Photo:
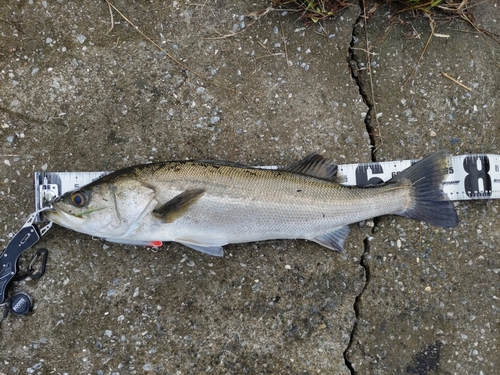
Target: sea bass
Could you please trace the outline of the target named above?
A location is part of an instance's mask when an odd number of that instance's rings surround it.
[[[160,245],[162,241],[174,241],[199,251],[215,256],[223,256],[223,246],[230,243],[240,243],[276,239],[307,239],[331,249],[342,251],[349,224],[384,215],[394,214],[419,220],[443,227],[454,227],[458,220],[454,207],[440,188],[447,173],[446,151],[438,151],[403,171],[385,184],[362,188],[346,187],[337,183],[337,167],[330,161],[315,153],[298,162],[279,170],[259,169],[229,162],[204,160],[192,161],[174,161],[132,166],[109,174],[77,190],[69,192],[52,201],[52,210],[45,213],[48,219],[64,227],[114,242],[136,245]]]

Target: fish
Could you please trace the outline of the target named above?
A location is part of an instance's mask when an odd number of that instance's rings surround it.
[[[301,239],[313,241],[329,249],[343,251],[350,224],[385,215],[397,215],[422,221],[445,228],[457,226],[458,218],[454,207],[442,190],[442,183],[448,172],[446,151],[437,151],[396,175],[386,183],[367,187],[347,187],[338,183],[337,165],[315,152],[299,161],[279,169],[261,169],[227,161],[201,160],[171,161],[131,166],[106,175],[81,188],[68,192],[52,200],[52,209],[44,213],[48,219],[64,227],[113,242],[132,245],[159,246],[164,242],[176,242],[203,253],[215,256],[224,256],[223,246],[228,244],[281,239]]]

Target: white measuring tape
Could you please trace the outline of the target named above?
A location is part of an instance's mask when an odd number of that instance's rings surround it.
[[[500,155],[486,154],[471,154],[469,155],[448,156],[448,174],[443,183],[443,192],[452,200],[500,199]],[[347,178],[342,184],[348,186],[358,186],[373,185],[390,180],[394,176],[418,161],[419,160],[403,160],[397,161],[355,164],[338,165],[338,171]]]
[[[469,155],[448,156],[448,174],[443,183],[443,190],[450,200],[500,199],[500,155],[486,154],[471,154]],[[51,199],[67,192],[82,187],[110,172],[35,172],[34,176],[35,182],[35,209],[39,210],[44,208]],[[358,186],[375,185],[389,180],[419,160],[404,160],[398,161],[352,164],[338,164],[338,171],[344,178],[343,185],[350,186]],[[263,167],[274,169],[276,166]]]

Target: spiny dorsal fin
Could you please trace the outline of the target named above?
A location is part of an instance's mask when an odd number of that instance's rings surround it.
[[[157,209],[154,210],[153,213],[164,221],[170,223],[185,213],[191,204],[195,203],[197,200],[205,191],[204,189],[190,189],[184,191],[167,202]]]
[[[282,169],[286,171],[303,174],[315,177],[332,181],[336,180],[337,170],[337,165],[320,155],[315,152],[313,152],[301,160],[292,164]]]

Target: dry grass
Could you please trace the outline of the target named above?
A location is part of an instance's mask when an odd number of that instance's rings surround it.
[[[273,7],[280,7],[293,8],[300,12],[300,18],[311,21],[315,23],[326,19],[334,17],[343,10],[358,2],[357,0],[274,0]],[[399,4],[400,9],[396,12],[415,11],[422,12],[433,15],[440,13],[444,15],[461,17],[468,14],[471,6],[470,0],[385,0],[386,3],[394,3]]]
[[[300,18],[311,21],[315,23],[330,18],[335,17],[338,13],[352,5],[352,4],[358,0],[275,0],[273,6],[274,7],[294,7],[291,9],[297,10],[300,14]]]
[[[427,13],[431,13],[440,11],[449,14],[453,14],[460,15],[464,12],[468,11],[470,0],[464,0],[460,1],[456,0],[398,0],[397,2],[402,4],[406,6],[408,10],[419,10]]]
[[[473,5],[473,0],[378,0],[382,3],[393,5],[392,9],[394,15],[406,12],[413,12],[416,16],[420,15],[428,17],[431,20],[449,20],[460,19],[468,23],[479,33],[485,34],[500,44],[500,36],[493,33],[480,27],[476,24],[474,16],[472,12],[475,6],[482,2],[477,0]],[[358,4],[360,0],[273,0],[273,4],[269,9],[286,9],[296,12],[300,14],[299,18],[310,22],[317,23],[330,18],[334,18],[338,14],[354,4]],[[364,9],[363,12],[366,16],[370,14],[380,5],[375,2],[370,10]],[[360,1],[365,6],[364,0]],[[482,0],[485,1],[497,1],[495,0]]]

